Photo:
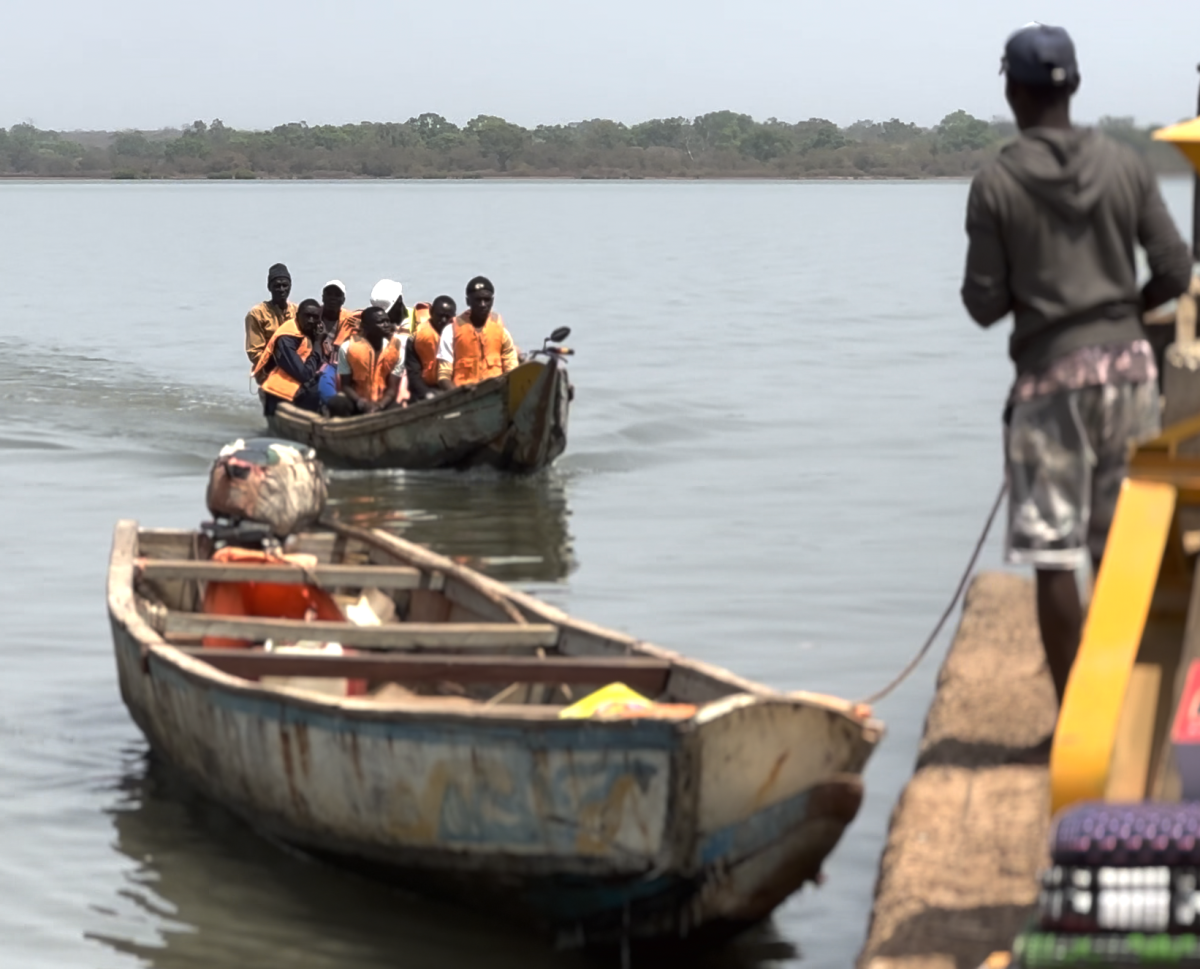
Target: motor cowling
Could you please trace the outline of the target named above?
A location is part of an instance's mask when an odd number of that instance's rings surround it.
[[[233,525],[252,522],[267,526],[272,534],[281,539],[316,522],[323,511],[328,496],[324,468],[313,449],[291,442],[268,438],[238,439],[222,448],[210,471],[206,497],[207,507],[213,515]]]

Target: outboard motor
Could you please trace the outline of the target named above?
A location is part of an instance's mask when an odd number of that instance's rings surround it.
[[[325,508],[327,489],[324,470],[313,449],[289,441],[267,438],[240,439],[222,448],[210,471],[205,503],[217,520],[202,527],[213,536],[216,544],[255,548],[274,545],[292,533],[316,522]]]

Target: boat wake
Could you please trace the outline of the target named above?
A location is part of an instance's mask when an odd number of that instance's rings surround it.
[[[77,352],[57,349],[44,356],[30,355],[27,346],[0,339],[0,353],[10,360],[22,360],[21,366],[11,368],[0,391],[0,450],[61,450],[150,452],[188,458],[206,467],[216,447],[233,437],[262,433],[263,424],[255,397],[216,388],[198,387],[168,380],[144,367]]]

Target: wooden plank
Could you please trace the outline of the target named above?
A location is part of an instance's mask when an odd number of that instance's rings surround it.
[[[334,552],[338,536],[331,532],[304,532],[290,535],[285,544],[285,552],[289,553],[310,554],[315,555],[321,563],[330,564],[334,559]]]
[[[230,563],[178,560],[147,560],[138,564],[143,578],[157,581],[174,580],[252,582],[265,582],[285,584],[306,584],[314,580],[322,587],[346,587],[393,589],[415,589],[421,586],[422,573],[419,569],[401,566],[359,566],[320,564],[306,569],[286,563]]]
[[[168,529],[138,529],[138,554],[160,557],[183,557],[191,554],[198,533],[190,530]]]
[[[509,589],[466,567],[453,562],[420,546],[400,540],[392,541],[393,537],[377,530],[365,529],[332,520],[323,522],[342,536],[356,539],[364,544],[389,554],[397,555],[414,565],[432,571],[442,572],[447,579],[456,579],[465,586],[472,589],[493,605],[500,615],[506,616],[514,623],[523,624],[527,621],[525,615],[510,600]],[[485,615],[485,609],[462,603],[480,615]],[[447,598],[451,597],[448,587]]]
[[[356,626],[348,623],[245,617],[230,617],[173,611],[167,611],[161,631],[170,634],[209,635],[263,641],[269,638],[287,641],[307,640],[338,643],[365,649],[433,649],[451,647],[461,649],[490,649],[552,647],[557,643],[558,628],[549,624],[526,625],[507,624],[399,623],[376,626]]]
[[[1138,662],[1132,669],[1118,724],[1104,795],[1106,801],[1125,803],[1139,802],[1145,798],[1154,738],[1154,730],[1162,669],[1158,665]]]
[[[409,683],[445,680],[463,683],[485,683],[510,682],[556,684],[562,682],[603,685],[618,681],[654,697],[663,691],[671,665],[662,661],[628,658],[582,660],[565,657],[419,656],[386,654],[378,655],[342,655],[285,653],[232,649],[185,649],[185,653],[229,674],[242,677],[279,676],[350,678]]]

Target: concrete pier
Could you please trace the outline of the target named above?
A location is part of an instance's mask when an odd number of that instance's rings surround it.
[[[1048,862],[1048,757],[1057,704],[1037,631],[1033,582],[1018,576],[999,572],[978,574],[968,590],[958,631],[942,667],[913,776],[893,811],[886,849],[882,857],[868,937],[859,962],[860,969],[975,969],[993,951],[1006,949],[1030,915],[1037,896],[1037,875]]]

